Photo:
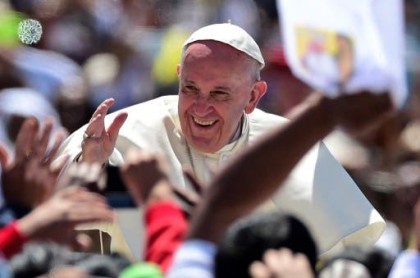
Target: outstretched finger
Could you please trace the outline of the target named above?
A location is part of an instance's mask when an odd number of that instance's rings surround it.
[[[252,278],[267,278],[272,277],[270,272],[266,266],[261,262],[260,261],[256,261],[252,263],[249,268],[249,274],[250,274]]]
[[[125,112],[120,112],[122,113],[118,114],[109,127],[107,131],[111,142],[115,142],[118,136],[119,131],[122,126],[125,122],[128,116],[129,115]]]
[[[31,117],[25,120],[20,129],[16,140],[15,149],[15,161],[22,161],[26,159],[31,153],[39,126],[37,119],[33,117]]]
[[[37,138],[35,146],[36,146],[33,151],[33,155],[38,156],[44,156],[48,147],[50,137],[53,126],[53,120],[52,118],[48,118],[43,124],[44,126],[40,136]]]
[[[193,188],[197,194],[202,195],[204,189],[204,185],[200,182],[198,180],[190,169],[184,168],[182,170],[184,174],[187,178],[191,184]]]
[[[93,118],[99,115],[106,114],[111,106],[115,103],[115,100],[113,98],[109,98],[105,100],[97,107],[97,108],[93,114],[91,118]]]
[[[105,128],[104,125],[104,121],[105,117],[108,112],[109,108],[114,104],[115,100],[111,98],[104,100],[99,106],[98,106],[96,110],[93,114],[89,122],[86,130],[86,134],[97,137],[101,136]]]

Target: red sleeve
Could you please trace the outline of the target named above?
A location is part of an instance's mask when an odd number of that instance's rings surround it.
[[[25,238],[18,229],[16,220],[10,224],[1,229],[0,230],[0,250],[7,259],[9,259],[14,255],[21,251],[22,248],[26,240]]]
[[[159,265],[164,273],[167,271],[172,262],[173,255],[183,239],[188,227],[188,223],[181,208],[175,202],[161,202],[147,207],[145,214],[146,228],[146,250],[145,255],[146,261],[155,263]]]

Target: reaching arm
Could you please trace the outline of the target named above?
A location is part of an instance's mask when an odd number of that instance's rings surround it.
[[[267,199],[275,192],[301,158],[316,142],[324,137],[338,124],[351,131],[360,131],[383,119],[392,106],[388,94],[374,95],[365,92],[354,95],[345,95],[332,100],[317,94],[311,97],[306,103],[306,107],[290,122],[285,126],[274,130],[236,158],[232,163],[223,170],[208,189],[192,220],[188,237],[202,239],[213,242],[219,242],[226,229],[232,222],[250,212]]]
[[[145,256],[146,261],[158,264],[165,273],[172,263],[174,253],[182,242],[188,228],[188,222],[181,207],[176,200],[177,197],[192,207],[190,211],[194,209],[194,207],[200,200],[200,194],[204,186],[196,180],[192,173],[186,170],[184,172],[187,178],[191,183],[194,190],[190,191],[174,185],[169,182],[167,161],[163,157],[141,149],[133,148],[128,153],[126,160],[120,168],[122,177],[125,184],[139,207],[145,206],[146,243]]]

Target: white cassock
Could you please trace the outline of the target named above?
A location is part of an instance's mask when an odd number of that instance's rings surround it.
[[[336,249],[348,244],[371,245],[379,238],[385,227],[385,222],[361,192],[355,183],[343,168],[330,153],[323,142],[315,145],[296,167],[291,174],[284,187],[272,199],[278,209],[296,214],[308,225],[316,240],[321,253]],[[252,113],[245,116],[242,125],[242,132],[239,139],[227,145],[217,152],[211,154],[199,152],[187,144],[180,130],[179,119],[177,111],[178,96],[165,96],[150,101],[132,106],[124,109],[128,114],[128,119],[121,129],[117,141],[116,148],[110,159],[110,164],[121,164],[130,148],[134,146],[163,154],[169,162],[170,170],[170,177],[175,184],[189,186],[188,182],[182,174],[182,167],[190,167],[201,182],[209,183],[219,168],[226,164],[230,158],[243,149],[247,145],[251,144],[263,134],[275,126],[284,124],[287,120],[277,115],[269,114],[257,109]],[[73,158],[80,152],[83,133],[86,127],[82,127],[68,138],[61,147],[60,155],[69,154]],[[106,116],[106,124],[110,123],[116,113]],[[130,248],[141,248],[130,241]],[[233,192],[230,194],[241,194],[241,192]],[[123,230],[131,227],[122,227]]]

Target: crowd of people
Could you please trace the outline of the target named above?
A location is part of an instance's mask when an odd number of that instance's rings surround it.
[[[330,99],[293,76],[282,50],[276,1],[229,0],[223,1],[137,1],[1,0],[0,5],[0,150],[2,196],[0,215],[0,277],[250,277],[418,277],[420,273],[420,156],[419,139],[420,45],[420,2],[405,0],[406,49],[409,98],[403,109],[396,111],[387,92],[363,91]],[[143,258],[135,261],[115,245],[121,235],[103,227],[118,226],[117,215],[102,192],[109,164],[118,167],[122,182],[138,208],[144,232]],[[37,19],[44,26],[41,40],[30,47],[19,42],[16,25],[25,18]]]

